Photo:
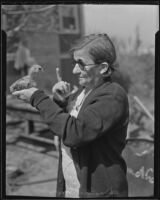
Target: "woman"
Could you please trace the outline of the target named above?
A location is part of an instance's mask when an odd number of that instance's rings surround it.
[[[73,73],[78,76],[79,83],[81,87],[76,94],[70,95],[69,84],[65,82],[61,81],[56,84],[53,89],[54,97],[53,101],[42,91],[36,88],[32,88],[12,93],[14,95],[23,100],[30,102],[32,106],[36,107],[39,111],[41,115],[54,133],[61,138],[58,175],[57,188],[57,197],[79,197],[84,198],[91,197],[127,197],[128,193],[128,186],[126,176],[126,165],[121,155],[123,148],[124,150],[129,118],[129,108],[127,95],[123,88],[116,83],[112,82],[111,76],[115,68],[116,54],[114,46],[107,34],[93,34],[83,38],[71,51],[74,66]]]

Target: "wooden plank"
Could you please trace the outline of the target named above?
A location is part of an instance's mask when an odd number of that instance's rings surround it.
[[[11,113],[14,117],[14,115],[19,118],[25,121],[25,128],[24,132],[21,133],[21,136],[26,138],[34,140],[45,143],[57,145],[55,146],[57,147],[59,143],[59,141],[56,136],[54,140],[53,140],[42,137],[38,135],[34,131],[34,122],[38,122],[46,124],[42,118],[37,110],[30,105],[22,102],[16,99],[10,98],[7,102],[7,111]],[[48,129],[49,131],[49,128]]]
[[[33,133],[29,135],[23,134],[21,134],[21,136],[29,139],[35,140],[41,142],[50,144],[54,144],[55,146],[54,140],[49,139],[42,137],[36,136],[36,134],[33,134]]]

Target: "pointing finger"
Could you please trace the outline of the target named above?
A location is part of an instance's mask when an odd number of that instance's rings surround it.
[[[56,68],[56,74],[58,82],[62,81],[62,77],[61,77],[59,68]]]

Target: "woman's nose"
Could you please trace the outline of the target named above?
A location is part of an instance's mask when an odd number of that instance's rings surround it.
[[[78,64],[75,64],[74,68],[73,69],[73,74],[76,74],[81,72],[81,70]]]

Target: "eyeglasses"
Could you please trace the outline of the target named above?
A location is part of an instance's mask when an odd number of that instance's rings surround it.
[[[79,60],[75,61],[77,60],[72,60],[72,62],[73,68],[77,63],[79,67],[81,70],[84,70],[86,66],[94,66],[98,64],[86,64],[81,60]]]

